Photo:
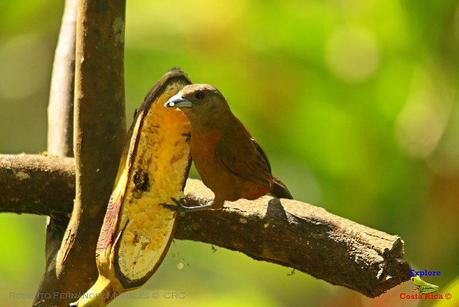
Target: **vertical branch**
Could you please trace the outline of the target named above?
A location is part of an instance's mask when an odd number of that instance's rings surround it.
[[[53,66],[48,111],[48,153],[62,157],[69,157],[73,156],[73,106],[74,92],[75,48],[76,17],[77,9],[77,0],[66,0]],[[46,251],[46,258],[48,270],[54,270],[55,262],[55,257],[59,248],[64,232],[68,222],[68,218],[63,216],[61,217],[53,216],[48,218],[47,224]]]
[[[73,212],[57,258],[57,270],[58,278],[63,277],[62,292],[84,292],[96,278],[97,274],[94,255],[99,231],[113,184],[118,165],[124,139],[125,127],[124,86],[123,68],[125,0],[112,1],[106,0],[80,0],[78,6],[76,37],[76,58],[74,124],[74,149],[76,165],[76,195]]]
[[[66,306],[91,286],[97,276],[97,269],[95,263],[95,249],[100,228],[114,181],[124,140],[125,130],[124,85],[124,36],[125,0],[81,0],[78,2],[76,30],[75,81],[74,117],[74,130],[73,137],[76,168],[76,195],[72,214],[56,259],[56,269],[57,283],[41,290],[41,300],[35,299],[45,306],[53,305]],[[45,295],[50,293],[58,295]]]
[[[60,156],[73,156],[73,116],[74,82],[75,44],[75,33],[77,4],[77,0],[66,0],[58,41],[55,53],[51,82],[49,103],[48,108],[48,153]]]
[[[54,59],[51,81],[50,93],[48,109],[48,144],[47,149],[49,154],[62,157],[73,156],[73,110],[74,88],[75,54],[75,39],[77,7],[77,0],[66,0]],[[45,254],[46,258],[45,271],[35,299],[34,303],[39,305],[42,300],[40,294],[53,287],[57,284],[56,273],[56,256],[58,251],[68,223],[68,217],[63,215],[54,215],[47,217]]]

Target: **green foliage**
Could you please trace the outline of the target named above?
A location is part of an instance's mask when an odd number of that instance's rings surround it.
[[[401,235],[405,241],[409,262],[422,268],[440,270],[443,275],[432,282],[442,287],[457,275],[457,260],[459,233],[457,204],[459,200],[459,110],[457,106],[458,51],[459,37],[458,1],[393,1],[389,0],[355,1],[235,1],[185,0],[162,1],[128,0],[126,38],[126,92],[129,119],[154,82],[170,67],[179,66],[187,72],[194,82],[213,84],[223,92],[235,113],[249,128],[270,157],[275,174],[288,184],[296,198],[322,206],[332,212],[388,232]],[[219,249],[214,255],[207,245],[178,242],[173,249],[190,264],[180,271],[176,267],[179,260],[170,256],[146,288],[186,291],[184,300],[162,298],[161,305],[232,305],[243,302],[250,306],[304,305],[306,301],[317,305],[354,306],[361,299],[351,291],[331,286],[298,272],[288,277],[289,269],[252,261],[244,256]],[[53,51],[60,22],[62,3],[58,1],[7,1],[0,2],[0,152],[40,152],[46,148],[46,106]],[[44,224],[17,216],[2,216],[2,249],[9,252],[0,254],[0,276],[6,276],[0,295],[0,303],[29,306],[30,300],[10,300],[9,293],[19,290],[34,293],[36,283],[43,270],[43,250]],[[115,301],[114,306],[150,306],[152,300]],[[35,259],[30,263],[24,262],[24,254]]]

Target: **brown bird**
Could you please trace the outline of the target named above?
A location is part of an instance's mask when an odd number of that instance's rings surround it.
[[[250,200],[256,199],[270,192],[275,197],[292,199],[292,195],[284,184],[271,174],[271,167],[267,157],[261,148],[244,126],[231,111],[228,104],[222,94],[213,86],[205,84],[193,84],[185,87],[178,93],[166,102],[165,107],[180,108],[186,115],[191,123],[191,156],[204,184],[214,192],[215,198],[208,204],[195,207],[188,207],[179,202],[175,201],[183,211],[194,211],[206,209],[222,209],[225,200],[232,201],[242,198]]]

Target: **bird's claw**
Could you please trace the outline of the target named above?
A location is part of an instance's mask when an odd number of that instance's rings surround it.
[[[165,203],[161,203],[160,205],[165,208],[170,210],[173,211],[177,212],[178,211],[178,207],[175,205]]]
[[[179,200],[173,197],[171,199],[177,206],[182,207],[187,207],[183,205],[184,201],[184,199],[183,198],[179,199]]]
[[[177,199],[172,197],[171,199],[174,204],[161,203],[160,205],[175,212],[186,212],[188,208],[188,207],[183,204],[184,200],[183,199],[177,200]]]
[[[198,211],[207,210],[212,208],[212,202],[209,204],[197,206],[187,206],[183,203],[185,203],[184,199],[176,200],[178,199],[172,198],[171,199],[175,205],[169,204],[160,204],[164,207],[167,208],[176,212],[182,213]]]

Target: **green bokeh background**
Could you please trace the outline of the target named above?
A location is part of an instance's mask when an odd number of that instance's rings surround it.
[[[155,81],[171,67],[180,66],[196,83],[212,83],[224,93],[233,110],[262,145],[271,160],[274,173],[286,182],[297,199],[324,207],[331,212],[392,234],[399,234],[405,240],[407,260],[418,268],[442,271],[441,277],[427,280],[445,289],[459,273],[459,110],[457,94],[459,70],[459,1],[447,0],[400,1],[386,0],[307,0],[302,1],[182,0],[163,1],[135,0],[127,3],[126,40],[126,91],[128,120]],[[199,243],[175,241],[165,261],[155,276],[142,289],[120,298],[111,305],[117,306],[416,306],[417,302],[400,300],[400,291],[412,292],[412,285],[406,284],[373,301],[343,287],[336,287],[299,272],[290,276],[291,269],[253,260],[241,254]],[[59,28],[63,2],[55,0],[1,0],[0,5],[0,153],[39,153],[46,149],[46,111],[53,54]],[[29,306],[44,269],[44,216],[0,214],[0,306]],[[430,306],[431,302],[419,302],[423,306]]]

